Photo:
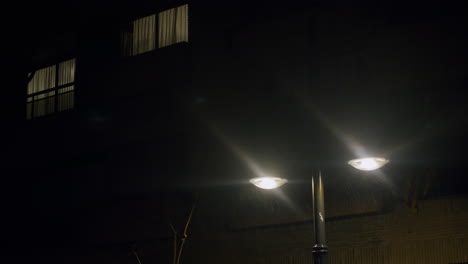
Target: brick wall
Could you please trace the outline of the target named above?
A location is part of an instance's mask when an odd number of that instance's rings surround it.
[[[441,199],[419,201],[418,211],[409,208],[402,202],[396,203],[391,209],[368,212],[327,218],[327,243],[329,247],[329,264],[353,263],[368,264],[419,263],[440,264],[468,262],[468,197],[453,197]],[[300,221],[294,215],[289,222],[261,222],[261,217],[272,217],[278,213],[272,211],[270,216],[264,211],[256,212],[252,210],[243,213],[257,214],[258,225],[253,218],[247,221],[236,222],[228,212],[233,210],[232,204],[226,203],[222,196],[212,195],[217,198],[210,201],[207,197],[201,196],[189,230],[181,264],[192,263],[229,263],[293,264],[312,263],[313,232],[312,223],[307,215]],[[169,226],[158,220],[172,214],[162,212],[155,201],[137,202],[119,206],[119,215],[114,210],[111,214],[113,219],[122,219],[123,222],[101,220],[101,222],[115,222],[115,229],[102,224],[91,230],[96,238],[96,246],[83,251],[66,253],[69,263],[107,263],[138,264],[127,242],[135,241],[142,263],[172,263],[173,246]],[[182,211],[187,211],[189,207],[181,205],[176,209],[181,211],[180,222],[175,226],[180,232],[186,218]],[[233,195],[224,192],[226,196]]]
[[[448,198],[442,199],[421,201],[417,213],[401,203],[388,212],[373,215],[351,216],[329,221],[327,225],[327,238],[329,249],[329,264],[352,263],[380,263],[384,264],[399,263],[430,263],[456,263],[468,261],[468,198]],[[313,244],[313,237],[312,226],[310,222],[298,222],[296,223],[252,228],[228,232],[228,233],[202,237],[195,232],[186,253],[186,263],[279,263],[313,263],[311,252]]]

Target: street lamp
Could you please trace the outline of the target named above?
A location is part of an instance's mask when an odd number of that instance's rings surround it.
[[[277,188],[281,186],[287,182],[287,180],[282,178],[276,177],[257,177],[259,178],[254,178],[250,180],[251,183],[257,187],[263,189],[273,189]]]
[[[325,229],[324,191],[321,173],[319,170],[317,179],[312,175],[311,183],[312,187],[312,207],[314,219],[314,232],[315,244],[312,251],[314,258],[314,264],[326,264],[327,262],[328,248],[326,244]],[[386,165],[389,161],[388,159],[377,157],[365,157],[367,158],[354,159],[349,161],[348,164],[359,170],[368,171],[376,170]],[[280,187],[288,181],[286,179],[277,177],[260,177],[251,179],[250,182],[259,188],[266,189],[272,189]]]
[[[349,161],[348,160],[348,164],[359,170],[370,171],[378,169],[382,167],[389,162],[389,160],[384,158],[374,157],[369,157],[367,158],[354,159]]]

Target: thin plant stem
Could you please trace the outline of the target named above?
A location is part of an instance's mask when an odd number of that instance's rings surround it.
[[[135,256],[138,262],[138,264],[142,264],[138,255],[138,254],[135,249],[132,248],[132,252]]]
[[[198,196],[197,196],[193,204],[188,218],[184,229],[183,236],[181,239],[182,241],[180,246],[178,255],[176,264],[180,264],[180,261],[182,253],[186,238],[187,238],[187,231],[192,218],[193,213],[195,208],[196,203],[198,199]]]
[[[173,264],[176,264],[177,262],[177,242],[178,238],[177,237],[177,233],[174,227],[170,221],[169,224],[173,232],[174,237],[173,254]]]

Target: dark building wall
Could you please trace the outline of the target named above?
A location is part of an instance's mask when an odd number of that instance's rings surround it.
[[[373,215],[351,216],[340,219],[330,219],[327,224],[327,239],[329,247],[329,263],[464,263],[467,258],[466,252],[467,248],[466,233],[464,225],[467,219],[466,198],[445,198],[447,199],[429,200],[422,203],[420,211],[416,214],[403,206],[398,206],[392,211]],[[186,261],[190,263],[206,262],[245,263],[308,263],[313,262],[311,252],[313,244],[313,228],[310,222],[305,222],[287,225],[268,226],[232,231],[222,235],[207,236],[198,234],[194,231]]]
[[[64,246],[58,255],[76,256],[84,262],[116,260],[127,263],[135,260],[128,245],[132,240],[145,249],[147,260],[167,260],[170,256],[172,234],[165,218],[175,215],[179,233],[194,200],[192,192],[214,192],[209,202],[201,198],[193,224],[193,240],[188,243],[187,254],[194,263],[206,257],[234,261],[268,261],[265,255],[274,251],[276,262],[297,261],[276,243],[284,243],[304,261],[310,260],[309,239],[295,240],[296,225],[302,224],[300,233],[308,234],[308,193],[298,186],[308,185],[311,169],[320,167],[327,173],[329,217],[380,212],[405,200],[411,177],[423,179],[420,184],[431,186],[420,196],[453,193],[450,182],[458,184],[457,192],[465,192],[463,162],[464,134],[466,93],[458,92],[466,86],[464,74],[466,53],[464,32],[458,27],[460,16],[447,17],[448,8],[419,15],[416,7],[397,2],[344,4],[335,1],[305,5],[266,3],[262,5],[238,2],[222,5],[206,2],[190,3],[190,43],[182,43],[136,56],[123,58],[119,57],[119,34],[121,26],[131,20],[170,7],[175,3],[115,6],[106,12],[99,12],[100,8],[81,9],[83,21],[76,31],[76,49],[32,62],[17,72],[26,73],[33,68],[55,62],[63,56],[77,55],[76,106],[73,111],[26,122],[15,120],[7,150],[13,158],[7,169],[16,177],[14,183],[29,182],[28,187],[17,187],[19,194],[29,192],[33,208],[23,218],[38,220],[27,228],[34,235],[33,243],[41,245],[36,253],[50,259],[46,248]],[[385,170],[386,178],[371,181],[345,168],[344,161],[355,155],[361,146],[371,147],[391,158],[393,166]],[[230,189],[245,185],[247,180],[255,175],[256,169],[287,176],[293,187],[286,187],[284,195],[291,203],[273,202],[276,197],[238,193]],[[333,230],[342,220],[330,223],[330,245],[346,252],[345,238]],[[257,231],[256,226],[277,226],[281,231],[288,222],[293,224],[281,240],[268,231]],[[360,231],[365,240],[392,226],[393,221],[380,229],[372,227]],[[393,217],[407,219],[396,209],[375,217]],[[370,251],[395,256],[376,245],[366,244]],[[454,223],[445,236],[458,232],[459,222]],[[427,170],[435,172],[435,180],[426,180]],[[350,220],[346,230],[355,224],[368,225],[358,220]],[[330,259],[338,263],[346,258],[343,254]],[[25,90],[26,84],[17,80],[15,86]],[[392,251],[397,240],[388,239]],[[44,237],[56,243],[41,243]],[[80,247],[73,245],[81,243],[93,245]],[[264,198],[268,201],[253,206]],[[356,255],[364,252],[355,248]],[[459,250],[466,246],[462,240]]]
[[[185,170],[186,120],[182,103],[188,80],[187,66],[191,60],[187,44],[179,44],[136,57],[121,58],[119,54],[119,21],[112,17],[91,17],[75,33],[78,39],[71,55],[77,58],[75,105],[74,110],[26,121],[19,115],[15,129],[17,133],[6,149],[14,153],[11,166],[14,173],[13,188],[8,193],[22,198],[15,201],[15,211],[21,211],[15,218],[22,219],[15,225],[22,226],[21,230],[10,232],[15,241],[20,239],[21,234],[26,234],[30,241],[33,257],[45,261],[56,261],[65,254],[75,254],[70,248],[80,248],[82,244],[97,244],[104,243],[121,245],[134,238],[131,229],[113,236],[112,230],[121,228],[122,221],[132,221],[134,215],[119,215],[120,210],[115,210],[114,200],[137,199],[162,191],[172,182],[178,180]],[[63,56],[50,56],[39,62],[30,63],[30,69],[24,68],[23,74],[35,67],[43,67],[61,60]],[[150,235],[157,238],[166,237],[165,227]],[[164,214],[155,209],[157,221],[166,223]],[[17,86],[25,91],[26,81]],[[47,252],[54,247],[55,253]],[[156,199],[154,203],[159,203],[161,199]],[[17,97],[24,97],[25,92]]]
[[[312,262],[313,228],[305,201],[288,194],[289,201],[282,195],[268,193],[247,185],[245,188],[227,188],[201,192],[196,203],[196,209],[189,227],[182,260],[185,263],[216,263],[222,261],[228,263],[307,263]],[[334,202],[329,200],[327,209],[333,209],[335,216],[327,217],[327,239],[331,263],[457,263],[466,261],[467,244],[465,226],[467,219],[466,197],[446,197],[433,200],[421,201],[417,212],[401,203],[395,203],[391,209],[382,210],[370,202],[361,202],[352,213],[347,212],[347,208],[336,209]],[[110,233],[100,237],[102,243],[97,243],[79,250],[75,249],[70,251],[65,258],[77,263],[102,262],[112,262],[131,263],[137,261],[131,250],[135,247],[142,263],[156,261],[162,262],[169,261],[173,250],[170,229],[166,221],[158,221],[155,210],[165,212],[177,231],[181,232],[189,210],[188,203],[184,204],[179,203],[175,211],[158,208],[158,202],[128,201],[113,206],[114,214],[108,215],[118,219],[113,226],[107,225],[102,215],[103,211],[97,214],[101,220],[91,222],[89,226],[102,226],[95,230],[100,234]],[[168,238],[154,239],[153,234],[161,232],[159,228],[166,228]],[[125,215],[133,215],[133,220],[126,222]],[[135,238],[134,244],[126,243],[128,238]],[[108,243],[110,236],[115,238],[113,245]],[[178,204],[173,199],[170,204]]]
[[[192,170],[207,176],[225,174],[227,165],[233,173],[225,177],[246,173],[235,169],[241,160],[236,153],[221,159],[219,153],[233,152],[230,141],[263,166],[286,171],[309,166],[310,161],[345,160],[354,154],[352,149],[355,145],[370,146],[385,154],[401,159],[424,155],[426,159],[439,158],[424,150],[433,144],[457,147],[453,139],[449,139],[446,135],[458,130],[464,96],[454,97],[448,95],[465,84],[453,76],[462,71],[463,66],[450,63],[462,51],[456,41],[440,41],[450,37],[457,39],[460,33],[452,28],[453,34],[447,29],[454,23],[439,15],[432,19],[409,21],[398,16],[398,5],[386,4],[364,8],[360,5],[318,4],[306,6],[291,5],[286,8],[281,5],[246,5],[242,3],[216,7],[216,12],[208,8],[212,3],[200,3],[191,5],[191,20],[190,44],[171,47],[129,58],[118,58],[119,25],[138,15],[135,10],[114,24],[115,15],[103,16],[89,15],[87,24],[81,29],[77,54],[79,67],[76,110],[79,126],[75,142],[92,142],[96,145],[110,146],[117,142],[125,145],[127,140],[155,141],[157,137],[163,141],[175,131],[186,131],[172,142],[180,142],[189,139],[194,148],[190,161]],[[446,94],[439,88],[448,81],[456,82]],[[74,143],[83,147],[77,153],[91,148],[84,144]],[[209,167],[219,163],[219,172]],[[125,13],[123,9],[114,8],[117,13]],[[128,150],[129,156],[140,152]],[[444,157],[447,161],[456,155]]]

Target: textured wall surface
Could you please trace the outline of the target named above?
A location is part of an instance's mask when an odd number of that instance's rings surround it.
[[[463,198],[431,200],[422,201],[418,212],[413,211],[404,205],[398,206],[389,212],[370,216],[351,217],[343,219],[334,220],[327,223],[327,230],[330,264],[353,263],[380,263],[384,264],[403,263],[459,263],[468,261],[468,199]],[[187,252],[187,263],[197,263],[203,260],[204,263],[291,263],[313,263],[311,252],[313,236],[311,223],[303,223],[267,228],[232,232],[218,240],[214,239],[207,243],[200,243],[195,237],[190,246],[190,253]],[[204,237],[205,242],[210,240]]]

